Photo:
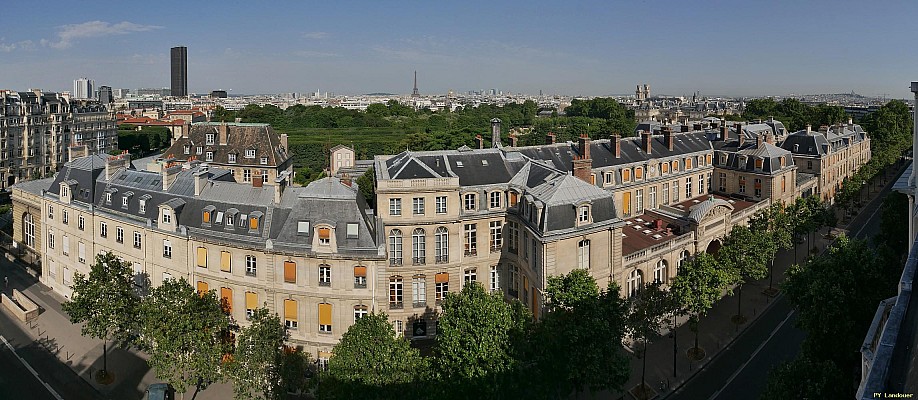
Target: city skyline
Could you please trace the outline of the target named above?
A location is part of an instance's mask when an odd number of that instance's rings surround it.
[[[162,9],[183,8],[181,13],[138,13],[140,3],[114,8],[97,4],[58,3],[54,6],[67,11],[46,16],[37,24],[24,17],[31,11],[23,4],[6,5],[5,31],[0,34],[0,88],[18,90],[33,88],[58,91],[70,89],[73,79],[85,76],[115,88],[168,87],[170,82],[169,48],[188,46],[188,91],[202,95],[217,89],[231,90],[231,94],[329,91],[344,94],[383,92],[411,94],[413,71],[417,70],[420,95],[496,88],[505,92],[535,94],[603,95],[632,93],[637,83],[650,83],[654,94],[743,96],[855,92],[870,96],[908,98],[908,88],[900,83],[911,79],[907,66],[918,62],[918,57],[901,51],[908,46],[910,17],[918,14],[918,4],[905,3],[876,5],[850,2],[763,5],[750,3],[699,6],[670,2],[657,3],[652,9],[642,4],[604,5],[590,2],[553,11],[557,3],[501,4],[468,3],[444,5],[336,4],[285,4],[282,11],[239,2],[226,6],[228,13],[205,6],[165,1]]]

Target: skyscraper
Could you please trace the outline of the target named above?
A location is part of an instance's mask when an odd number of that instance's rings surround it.
[[[94,81],[85,77],[74,80],[73,85],[73,92],[72,94],[74,99],[91,99],[94,94]]]
[[[183,46],[171,48],[171,96],[188,96],[187,71],[187,48]]]

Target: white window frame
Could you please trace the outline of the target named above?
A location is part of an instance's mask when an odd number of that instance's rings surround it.
[[[256,256],[252,255],[245,255],[245,274],[248,276],[257,276],[257,260]]]
[[[435,199],[436,209],[436,213],[439,214],[443,214],[447,213],[447,197],[445,196],[437,196]]]
[[[578,268],[583,269],[590,269],[590,264],[591,260],[590,253],[590,240],[585,239],[578,242]]]

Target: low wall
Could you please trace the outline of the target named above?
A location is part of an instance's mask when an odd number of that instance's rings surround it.
[[[14,289],[12,299],[5,294],[2,294],[2,299],[0,302],[4,308],[8,309],[19,319],[24,322],[30,321],[38,317],[39,313],[39,308],[37,304],[32,301],[18,290]]]

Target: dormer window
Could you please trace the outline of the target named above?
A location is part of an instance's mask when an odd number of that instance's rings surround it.
[[[755,168],[760,170],[763,169],[763,164],[764,160],[760,158],[755,160]]]
[[[230,153],[229,155],[228,153],[228,163],[236,163],[236,156],[238,156],[234,153]]]
[[[207,151],[205,155],[205,160],[208,161],[213,161],[213,157],[214,153],[211,151]]]
[[[249,214],[248,219],[248,227],[250,231],[256,231],[259,229],[261,217],[263,213],[256,211]]]
[[[580,224],[589,223],[590,219],[590,209],[589,205],[582,205],[578,207],[578,221]]]
[[[162,222],[165,223],[171,223],[172,221],[172,217],[171,210],[167,209],[163,209],[162,212]]]
[[[238,210],[234,208],[230,208],[232,209],[227,210],[225,216],[225,228],[228,229],[233,229],[236,221],[237,213],[238,215]]]
[[[206,139],[205,141],[206,145],[214,145],[215,143],[215,134],[211,133],[207,133],[209,134],[206,134]]]
[[[322,245],[329,245],[330,243],[330,228],[326,228],[322,227],[324,228],[318,228],[319,244]]]
[[[631,170],[629,169],[623,169],[622,172],[622,182],[630,182],[631,180]]]
[[[189,155],[191,151],[191,146],[189,145],[184,145],[183,150],[184,150],[184,154]]]
[[[266,157],[261,157],[260,160],[260,164],[263,165],[267,165],[268,163],[268,158]]]
[[[106,193],[106,203],[110,204],[111,202],[112,193],[111,192],[107,192],[109,193]]]
[[[611,173],[606,173],[602,176],[604,176],[604,184],[607,185],[612,185],[614,180],[613,174]]]
[[[643,168],[641,167],[636,167],[635,170],[635,180],[642,180],[643,178]]]
[[[201,146],[197,146],[196,149],[196,154],[199,155],[203,154],[203,147]]]
[[[204,207],[203,211],[202,212],[202,222],[205,224],[210,224],[214,216],[215,207],[211,205]]]
[[[129,197],[127,196],[123,196],[122,199],[122,207],[128,207],[129,199]]]
[[[248,158],[255,158],[255,149],[246,149],[245,153],[245,157]]]

